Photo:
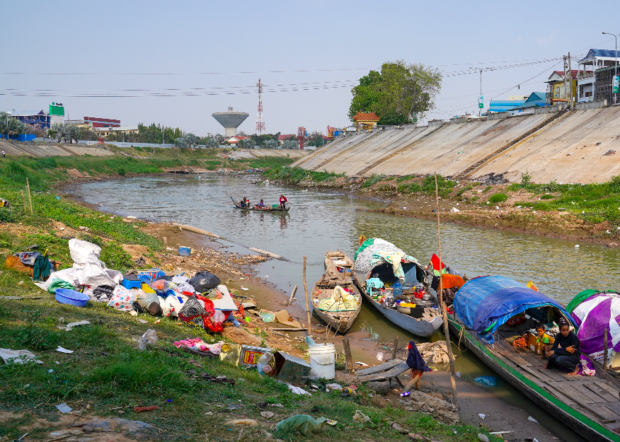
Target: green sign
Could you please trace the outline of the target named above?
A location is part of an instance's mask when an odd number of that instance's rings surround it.
[[[484,104],[483,103],[479,103],[479,107],[481,110],[484,106]]]
[[[613,93],[616,94],[619,92],[619,78],[618,76],[614,76],[613,81]]]

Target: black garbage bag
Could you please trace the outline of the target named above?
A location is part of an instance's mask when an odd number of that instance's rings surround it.
[[[209,272],[203,271],[195,274],[195,276],[190,279],[189,284],[199,293],[203,293],[207,291],[220,285],[220,279],[215,275]]]

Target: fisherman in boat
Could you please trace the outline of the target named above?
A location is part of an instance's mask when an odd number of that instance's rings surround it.
[[[431,371],[431,369],[427,366],[414,341],[410,341],[408,347],[408,356],[406,362],[411,371],[411,379],[402,392],[400,397],[406,397],[410,396],[410,391],[414,385],[419,392],[420,388],[419,384],[422,374],[426,371]]]
[[[245,196],[242,201],[239,202],[239,206],[243,208],[250,207],[250,202]]]
[[[560,318],[559,323],[560,334],[556,335],[555,341],[551,349],[545,352],[545,356],[548,358],[548,362],[543,365],[543,369],[550,369],[557,365],[559,367],[570,371],[569,375],[576,375],[578,371],[581,352],[579,339],[570,329],[569,323],[565,318]]]
[[[256,206],[257,209],[265,209],[266,206],[265,205],[263,201],[263,199],[261,199],[259,203]]]
[[[288,201],[286,197],[282,194],[281,195],[279,199],[279,207],[282,209],[286,209],[285,205]]]

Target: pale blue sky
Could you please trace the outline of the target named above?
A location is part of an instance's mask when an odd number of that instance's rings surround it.
[[[447,72],[557,58],[567,53],[584,54],[590,47],[614,49],[613,37],[601,35],[601,31],[620,33],[617,17],[617,1],[599,1],[595,13],[587,3],[572,0],[552,5],[547,2],[449,1],[246,1],[150,0],[62,1],[0,0],[0,37],[4,43],[0,63],[0,90],[15,89],[27,96],[0,96],[0,109],[42,109],[54,100],[64,103],[72,120],[86,116],[121,119],[124,126],[155,122],[178,127],[203,136],[209,132],[224,132],[210,113],[226,110],[229,105],[251,115],[239,128],[253,134],[256,120],[257,95],[252,87],[260,77],[267,86],[318,82],[321,88],[331,82],[357,80],[370,68],[378,69],[384,61],[402,60],[436,66]],[[263,94],[264,114],[267,132],[293,133],[302,124],[310,131],[348,124],[347,112],[351,96],[350,87],[292,92],[272,92]],[[482,74],[485,99],[546,90],[543,82],[554,69],[561,69],[560,61],[549,62]],[[432,118],[445,118],[477,108],[479,74],[446,77]],[[238,88],[250,94],[210,95],[183,96],[192,88],[229,91]],[[76,94],[139,95],[133,98],[76,98]],[[41,89],[51,89],[52,98],[29,96]],[[165,89],[181,89],[166,92],[174,97],[143,96]],[[33,75],[39,73],[98,73],[103,75]],[[117,75],[121,73],[178,73],[182,75]],[[522,82],[522,88],[498,94]],[[216,75],[196,74],[203,72],[221,72]],[[308,70],[312,72],[268,72]],[[543,72],[531,82],[523,82]],[[26,73],[8,76],[6,72]]]

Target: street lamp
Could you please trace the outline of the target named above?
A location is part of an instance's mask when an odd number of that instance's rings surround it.
[[[479,102],[479,116],[481,116],[481,112],[484,105],[484,101],[482,93],[482,72],[485,71],[491,71],[495,68],[478,68],[470,67],[470,69],[474,69],[479,71],[480,75],[480,81]]]
[[[618,51],[617,47],[618,37],[620,34],[616,34],[604,32],[601,33],[604,35],[610,35],[614,36],[615,40],[615,62],[614,77],[614,81],[612,84],[612,91],[614,94],[614,103],[615,105],[617,101],[618,87],[618,71],[617,73],[618,67]]]

